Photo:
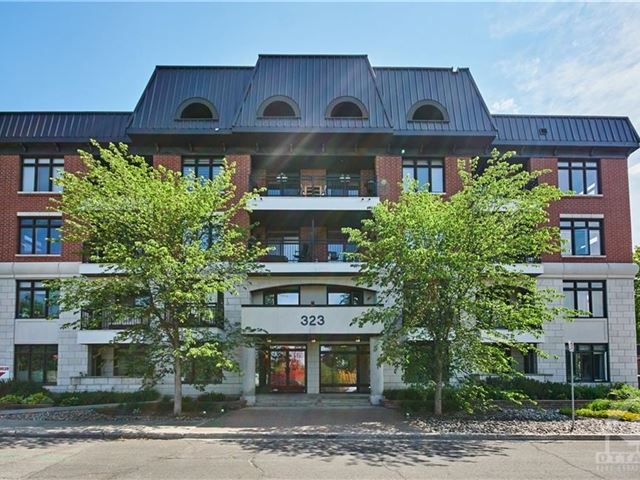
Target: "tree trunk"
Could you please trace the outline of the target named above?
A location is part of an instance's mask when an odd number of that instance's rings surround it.
[[[173,412],[175,416],[181,415],[182,411],[182,390],[181,367],[181,360],[178,356],[174,356],[174,408]]]
[[[436,353],[435,366],[435,381],[434,404],[434,415],[441,416],[443,412],[442,407],[443,380],[443,372],[442,361],[439,357],[439,353]]]

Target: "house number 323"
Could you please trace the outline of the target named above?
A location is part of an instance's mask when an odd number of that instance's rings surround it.
[[[320,326],[325,324],[325,320],[323,315],[302,315],[301,317],[300,324],[304,326]]]

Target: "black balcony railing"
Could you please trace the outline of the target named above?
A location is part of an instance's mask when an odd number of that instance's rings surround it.
[[[81,328],[84,330],[114,330],[125,329],[137,325],[141,325],[146,321],[140,317],[135,317],[124,319],[117,319],[112,312],[107,310],[99,311],[95,311],[81,310]]]
[[[114,314],[107,310],[97,312],[81,310],[81,329],[86,330],[122,330],[134,326],[141,325],[148,321],[147,319],[133,316],[125,319],[116,319]],[[204,309],[195,309],[189,314],[197,320],[192,326],[205,328],[210,327],[223,328],[224,324],[224,313],[220,305],[216,303],[208,303]]]
[[[263,245],[269,248],[269,253],[260,259],[263,262],[352,262],[357,261],[357,249],[355,245],[342,240],[330,241],[313,241],[269,240],[263,242]]]
[[[252,176],[252,188],[265,188],[262,196],[310,196],[347,197],[376,196],[377,192],[375,177],[363,179],[360,175],[352,174],[332,174],[320,176],[309,176],[292,173],[281,173],[277,174],[257,175]]]

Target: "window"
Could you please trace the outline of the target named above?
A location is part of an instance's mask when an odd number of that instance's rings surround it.
[[[564,192],[572,192],[579,195],[594,195],[600,193],[598,177],[598,162],[594,161],[585,161],[574,160],[570,161],[558,161],[559,188]]]
[[[606,308],[605,281],[563,281],[564,305],[567,308],[584,312],[588,312],[588,314],[582,314],[577,316],[600,318],[606,317]]]
[[[562,255],[577,255],[592,256],[603,255],[602,232],[602,220],[578,219],[560,219],[560,225],[561,239],[563,240]]]
[[[299,287],[295,286],[293,287],[281,287],[265,291],[263,295],[263,305],[300,305],[300,294]]]
[[[53,179],[60,177],[64,169],[64,160],[61,158],[22,158],[22,174],[21,191],[26,192],[61,192],[62,188],[58,185],[54,185]]]
[[[182,172],[183,176],[194,175],[198,178],[209,179],[215,178],[221,171],[224,165],[224,159],[220,158],[183,158]]]
[[[222,369],[218,368],[207,358],[199,358],[185,361],[182,366],[183,370],[183,382],[186,384],[218,384],[222,383],[224,377]]]
[[[442,159],[409,159],[403,161],[403,179],[417,180],[419,187],[424,187],[428,185],[430,192],[437,193],[444,193],[444,163]]]
[[[203,98],[191,98],[181,104],[177,111],[176,118],[182,120],[217,120],[218,116],[217,111],[212,103]]]
[[[21,217],[19,220],[19,254],[47,254],[58,255],[61,253],[60,230],[62,223],[62,218],[40,217]]]
[[[17,281],[17,295],[16,318],[58,318],[59,314],[59,308],[57,302],[57,294],[44,286],[42,281]]]
[[[28,381],[45,384],[57,384],[57,378],[58,350],[58,345],[15,345],[15,378],[19,381]]]
[[[574,374],[574,382],[608,382],[608,344],[574,344],[574,352],[570,352],[567,346],[566,353],[566,371],[567,381],[570,381],[571,377],[570,370],[571,366],[570,362],[573,362]]]
[[[300,118],[300,111],[298,106],[294,100],[286,96],[277,95],[268,98],[259,106],[257,113],[257,118]]]
[[[124,345],[120,344],[113,347],[113,376],[132,377],[141,377],[145,374],[147,366],[145,357],[146,353],[144,347],[145,346],[132,344]]]
[[[327,305],[364,305],[364,290],[346,287],[327,287]]]
[[[368,117],[367,111],[363,103],[358,99],[351,97],[340,97],[331,102],[328,107],[326,116],[329,118],[342,118],[363,119]]]
[[[427,121],[434,122],[443,122],[449,120],[446,109],[440,103],[430,100],[427,100],[418,102],[412,106],[408,113],[408,121],[423,122]]]
[[[538,374],[537,355],[537,351],[529,350],[523,354],[523,366],[522,364],[524,374]]]

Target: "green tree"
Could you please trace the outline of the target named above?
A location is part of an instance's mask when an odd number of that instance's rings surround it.
[[[247,242],[248,232],[234,221],[254,197],[253,193],[236,194],[232,180],[235,170],[234,164],[225,165],[221,173],[211,180],[189,177],[161,166],[153,168],[140,156],[131,155],[124,144],[102,147],[94,141],[97,155],[80,151],[85,168],[83,172],[66,172],[59,181],[64,193],[53,207],[64,215],[62,239],[68,246],[82,244],[91,261],[103,265],[107,274],[93,277],[78,276],[51,281],[51,286],[59,291],[59,299],[62,310],[83,312],[84,318],[65,326],[80,329],[81,323],[98,324],[105,320],[126,325],[115,341],[131,343],[136,352],[137,372],[143,371],[146,384],[153,384],[167,374],[174,374],[174,414],[180,414],[182,407],[182,380],[186,364],[195,364],[208,371],[197,376],[194,383],[200,388],[212,374],[239,370],[234,354],[245,339],[238,326],[224,321],[218,309],[211,306],[223,292],[234,292],[256,266],[255,260],[265,252],[261,246]]]
[[[373,208],[372,217],[364,221],[361,229],[344,229],[358,246],[361,265],[360,283],[378,289],[381,306],[371,309],[357,320],[361,324],[369,322],[382,324],[381,360],[412,374],[408,381],[434,389],[434,414],[442,414],[442,388],[454,378],[480,372],[502,375],[515,375],[515,366],[504,350],[509,347],[525,352],[536,347],[517,342],[517,334],[539,333],[544,323],[566,312],[558,303],[558,293],[554,290],[537,288],[535,277],[525,273],[515,265],[559,250],[559,231],[548,225],[547,206],[562,196],[557,188],[536,181],[544,171],[526,172],[520,164],[508,162],[512,152],[501,156],[495,149],[489,161],[482,165],[478,159],[459,162],[459,173],[463,189],[446,199],[414,184],[406,186],[397,203],[386,201]],[[418,358],[422,365],[410,365]]]
[[[636,328],[637,342],[640,342],[640,270],[636,275],[634,282],[635,302]],[[636,246],[633,255],[633,259],[636,264],[640,268],[640,246]]]

